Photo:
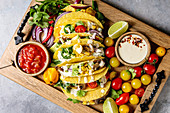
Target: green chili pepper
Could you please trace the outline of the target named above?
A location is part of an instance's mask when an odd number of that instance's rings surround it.
[[[69,33],[66,29],[67,27],[70,31],[71,34],[74,30],[74,28],[71,24],[67,24],[64,28],[64,32],[67,34]]]

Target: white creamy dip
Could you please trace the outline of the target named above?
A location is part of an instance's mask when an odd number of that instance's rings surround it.
[[[120,42],[118,49],[118,52],[120,56],[122,59],[123,60],[128,63],[133,64],[135,64],[141,62],[146,56],[148,51],[147,46],[147,45],[144,39],[138,35],[132,34],[130,35],[128,35],[123,38],[122,39]]]

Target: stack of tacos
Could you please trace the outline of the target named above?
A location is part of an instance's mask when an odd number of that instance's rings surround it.
[[[73,4],[63,9],[65,11],[72,11],[59,18],[55,25],[54,31],[55,43],[51,49],[54,52],[53,59],[59,63],[56,66],[56,67],[61,75],[59,83],[63,91],[67,97],[71,99],[75,99],[81,102],[86,105],[96,104],[102,100],[108,94],[111,82],[109,82],[106,76],[108,69],[105,62],[104,51],[105,46],[102,44],[103,38],[102,32],[103,26],[99,20],[95,18],[94,14],[87,13],[86,10],[90,10],[95,13],[89,5],[86,9],[78,11],[72,6]],[[81,6],[83,4],[76,4],[77,6]]]

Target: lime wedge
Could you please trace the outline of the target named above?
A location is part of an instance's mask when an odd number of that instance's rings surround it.
[[[110,97],[109,97],[104,101],[103,108],[104,113],[118,113],[118,108],[114,100]]]
[[[117,38],[125,32],[127,31],[128,27],[128,23],[124,21],[121,21],[117,22],[110,27],[108,31],[109,38],[110,37],[113,39]]]

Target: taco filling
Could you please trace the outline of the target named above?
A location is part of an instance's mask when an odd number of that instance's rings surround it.
[[[84,60],[88,60],[88,56],[90,58],[89,60],[95,58],[99,57],[104,56],[104,50],[103,45],[95,41],[87,39],[88,40],[84,39],[80,39],[79,41],[79,39],[71,42],[70,42],[71,44],[69,45],[66,43],[61,46],[60,47],[54,54],[53,58],[60,61],[62,63],[67,62],[65,61],[69,62],[71,60],[74,62],[83,61]],[[83,58],[85,58],[86,56],[86,59]],[[74,58],[74,61],[73,60]]]
[[[90,31],[96,30],[94,31],[97,32],[100,36],[102,33],[102,28],[101,28],[95,23],[87,20],[83,20],[81,21],[78,19],[74,19],[69,21],[67,20],[64,24],[64,22],[60,25],[56,25],[54,32],[55,39],[56,38],[63,36],[68,36],[66,35],[74,33],[78,34],[83,33],[87,33],[93,35],[93,32]]]
[[[105,62],[101,59],[97,59],[99,60],[95,60],[84,62],[73,64],[72,65],[68,64],[64,65],[65,66],[58,67],[58,70],[62,75],[67,76],[71,76],[75,77],[76,76],[89,75],[96,74],[93,72],[100,70],[105,66]]]
[[[85,99],[87,95],[88,96],[87,94],[93,91],[100,90],[98,89],[104,89],[108,87],[108,88],[111,86],[108,86],[108,82],[106,76],[104,76],[98,80],[97,81],[83,84],[69,83],[61,80],[54,86],[61,86],[62,88],[62,90],[66,91],[64,92],[72,95],[73,95],[78,98],[81,97],[85,97]],[[103,90],[100,91],[103,93],[104,93]]]

